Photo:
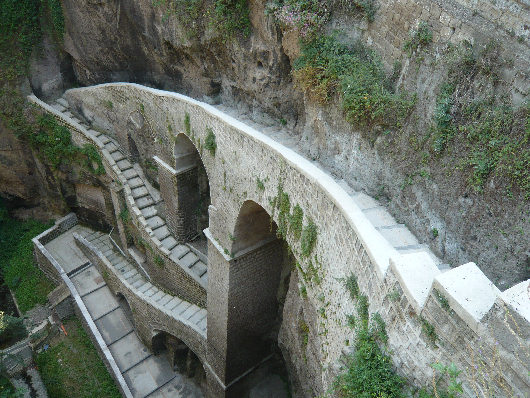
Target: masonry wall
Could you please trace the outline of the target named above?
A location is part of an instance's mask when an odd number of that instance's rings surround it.
[[[307,305],[320,315],[312,333],[320,335],[320,350],[316,356],[306,357],[312,366],[322,366],[321,379],[305,383],[316,384],[312,391],[328,390],[338,369],[334,367],[342,354],[346,341],[354,338],[346,321],[347,315],[355,313],[355,303],[351,300],[343,282],[350,274],[357,277],[361,292],[369,296],[370,312],[379,312],[386,323],[394,363],[401,374],[420,387],[431,384],[432,369],[429,365],[437,361],[447,364],[453,362],[462,370],[466,395],[473,396],[476,389],[482,388],[474,371],[476,365],[483,373],[486,368],[477,365],[478,358],[486,358],[490,353],[499,357],[490,370],[502,372],[503,378],[491,378],[491,388],[499,393],[510,391],[519,396],[530,387],[527,375],[529,362],[521,360],[521,354],[515,347],[526,346],[530,320],[526,308],[526,281],[502,293],[486,278],[474,264],[466,264],[444,273],[438,271],[432,260],[424,254],[399,255],[369,222],[348,195],[330,176],[290,150],[213,108],[177,94],[163,92],[131,84],[109,84],[90,88],[70,90],[66,95],[69,101],[80,110],[98,115],[101,101],[110,100],[114,103],[115,118],[111,125],[116,130],[126,128],[127,119],[142,102],[144,114],[152,129],[149,134],[159,134],[158,142],[171,141],[171,133],[167,127],[168,120],[174,132],[182,131],[184,116],[189,113],[192,129],[189,138],[197,145],[209,177],[212,202],[210,209],[210,228],[212,239],[222,251],[231,252],[234,229],[241,205],[247,198],[259,204],[278,222],[278,212],[273,206],[279,185],[289,194],[291,205],[299,204],[304,212],[304,226],[312,219],[318,230],[316,245],[310,256],[302,257],[300,242],[291,235],[286,238],[305,274],[314,268],[319,277],[307,282]],[[214,156],[201,148],[208,127],[216,136],[217,150]],[[284,348],[301,367],[303,359],[294,357],[298,350],[286,343]],[[503,320],[509,312],[518,321],[517,325]],[[506,328],[492,330],[491,325],[504,323]],[[262,190],[257,183],[257,178],[267,182]],[[426,324],[433,326],[434,333],[426,333]],[[284,312],[284,319],[299,314]],[[432,290],[433,283],[440,296]],[[460,285],[463,279],[468,286]]]

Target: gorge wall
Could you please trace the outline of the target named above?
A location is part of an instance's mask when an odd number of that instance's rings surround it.
[[[475,100],[493,96],[505,98],[515,108],[515,117],[527,117],[528,73],[529,6],[523,1],[484,2],[446,1],[392,1],[379,4],[373,23],[334,5],[325,31],[339,30],[339,40],[346,42],[359,38],[378,52],[389,74],[396,60],[402,66],[395,71],[394,81],[399,91],[414,93],[417,97],[415,109],[401,127],[385,134],[380,128],[356,128],[346,122],[340,105],[335,100],[323,106],[312,101],[293,83],[291,72],[293,63],[300,53],[297,32],[280,26],[263,1],[249,1],[251,30],[250,36],[227,39],[210,25],[206,14],[197,15],[192,26],[184,22],[194,15],[170,13],[165,2],[154,4],[150,1],[75,2],[66,0],[63,4],[65,19],[64,49],[71,59],[77,82],[86,85],[110,81],[130,81],[150,84],[159,88],[186,93],[200,99],[233,107],[244,117],[286,130],[310,158],[315,159],[356,189],[362,189],[383,201],[398,220],[408,226],[446,262],[453,265],[475,260],[499,287],[506,288],[528,277],[529,268],[528,203],[525,192],[502,176],[492,171],[480,187],[470,185],[476,166],[465,164],[467,154],[456,147],[447,155],[433,156],[430,149],[432,127],[441,85],[446,82],[451,57],[447,49],[467,41],[472,44],[479,63],[489,61],[480,58],[484,48],[494,39],[495,83],[475,74],[458,94],[465,99]],[[410,57],[403,47],[420,21],[427,23],[432,33],[432,44]]]

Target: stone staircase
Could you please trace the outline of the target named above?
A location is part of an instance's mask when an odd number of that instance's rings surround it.
[[[427,245],[419,243],[418,239],[412,233],[405,225],[397,222],[390,214],[386,208],[378,203],[376,200],[362,192],[357,192],[352,189],[343,181],[338,183],[345,191],[349,193],[353,200],[359,207],[372,224],[390,244],[400,253],[404,254],[420,252],[424,252],[429,255],[435,263],[439,270],[443,272],[451,269],[450,265],[442,263],[440,259],[433,253]]]
[[[183,319],[197,326],[198,329],[206,334],[207,320],[207,311],[199,306],[192,304],[172,295],[166,293],[149,282],[121,253],[117,251],[110,240],[109,236],[100,232],[89,232],[80,234],[103,254],[128,283],[149,301],[153,301],[153,305],[165,307],[174,317]]]
[[[127,184],[131,190],[132,196],[136,205],[145,219],[153,234],[170,253],[170,259],[181,266],[183,269],[197,277],[203,286],[207,288],[207,262],[205,257],[186,244],[179,244],[175,238],[171,233],[165,221],[158,212],[156,206],[159,201],[159,199],[153,197],[153,188],[144,181],[143,177],[120,149],[119,144],[110,137],[100,131],[93,130],[85,123],[75,116],[70,111],[69,105],[66,99],[60,97],[51,107],[80,125],[99,140],[105,149],[107,150],[121,172]]]

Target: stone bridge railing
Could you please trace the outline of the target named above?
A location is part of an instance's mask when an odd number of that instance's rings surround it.
[[[432,378],[431,363],[438,361],[445,363],[453,362],[463,371],[465,395],[493,394],[523,396],[530,388],[530,312],[529,281],[522,282],[503,292],[499,291],[474,263],[468,263],[442,273],[425,252],[399,254],[369,221],[352,198],[329,174],[290,149],[211,106],[181,95],[127,83],[118,83],[71,90],[66,93],[68,100],[82,113],[97,121],[103,121],[115,131],[125,131],[132,113],[140,114],[149,126],[149,136],[155,153],[171,164],[170,144],[175,133],[185,131],[200,148],[210,131],[216,135],[217,149],[215,155],[202,154],[210,182],[212,205],[210,209],[210,237],[221,253],[216,258],[230,261],[231,239],[242,202],[247,198],[258,203],[278,222],[278,216],[272,201],[280,187],[290,195],[292,203],[300,203],[306,218],[311,217],[318,229],[318,238],[312,258],[299,258],[301,267],[307,270],[310,261],[318,262],[322,274],[319,283],[312,283],[307,296],[314,308],[320,308],[324,302],[331,309],[314,334],[323,342],[319,361],[325,365],[331,365],[341,356],[345,341],[351,338],[351,331],[346,325],[347,316],[356,310],[342,281],[353,274],[357,277],[361,292],[368,296],[371,312],[379,312],[385,322],[394,363],[401,373],[417,385],[429,385]],[[333,376],[332,366],[323,371],[322,382],[325,388],[330,387]],[[299,252],[299,242],[289,236],[287,240],[295,253]],[[256,187],[256,178],[268,181],[265,187]],[[104,108],[105,102],[114,103],[112,111]],[[208,318],[209,340],[212,332]],[[209,300],[212,287],[210,278]],[[209,261],[210,273],[213,262]]]

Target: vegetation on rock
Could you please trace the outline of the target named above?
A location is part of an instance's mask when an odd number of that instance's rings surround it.
[[[295,61],[293,74],[297,84],[309,98],[320,104],[328,104],[336,95],[340,98],[346,119],[353,125],[364,127],[378,125],[386,127],[400,127],[414,106],[415,100],[406,93],[395,93],[388,88],[386,83],[387,79],[380,61],[374,53],[358,42],[349,47],[342,43],[332,36],[325,36],[314,39],[302,46],[302,55]]]
[[[22,221],[16,220],[8,216],[6,208],[0,202],[0,267],[5,283],[14,292],[20,311],[25,312],[32,308],[37,304],[46,304],[47,294],[53,289],[53,285],[34,263],[32,238],[49,228],[51,224],[44,224],[34,220]]]

